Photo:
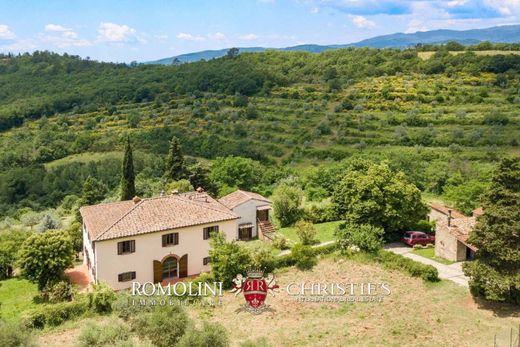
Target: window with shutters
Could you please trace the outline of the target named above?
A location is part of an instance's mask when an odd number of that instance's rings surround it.
[[[136,278],[136,272],[134,271],[130,271],[132,272],[127,272],[119,274],[118,277],[118,281],[121,282],[125,282],[133,280]]]
[[[177,233],[172,233],[168,234],[162,235],[162,247],[177,245],[179,244],[179,234]]]
[[[219,227],[218,225],[216,226],[205,227],[203,230],[203,238],[204,240],[208,240],[211,236],[212,233],[217,232],[219,231]]]
[[[130,240],[126,241],[118,242],[117,247],[118,255],[127,254],[135,252],[135,240]]]
[[[211,257],[204,257],[203,260],[203,265],[208,265],[211,261]]]

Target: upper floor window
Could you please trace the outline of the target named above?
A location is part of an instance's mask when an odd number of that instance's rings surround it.
[[[162,247],[165,247],[179,244],[179,234],[177,233],[172,233],[168,234],[162,235]]]
[[[118,275],[118,281],[120,282],[124,282],[134,280],[136,277],[136,272],[134,271],[130,271],[132,272],[127,272],[119,274]]]
[[[131,253],[135,252],[135,240],[130,240],[126,241],[118,242],[117,246],[118,250],[118,255]]]
[[[219,227],[218,225],[216,226],[205,227],[203,230],[203,238],[204,240],[208,240],[211,236],[211,233],[217,232],[219,231]]]

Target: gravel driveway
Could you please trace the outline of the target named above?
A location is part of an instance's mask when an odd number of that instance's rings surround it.
[[[394,253],[399,254],[416,261],[425,264],[434,266],[438,270],[439,274],[439,278],[449,280],[461,286],[468,287],[468,277],[465,276],[462,270],[462,262],[458,262],[448,265],[443,264],[431,259],[412,253],[413,248],[407,246],[402,243],[390,243],[384,246],[385,249]]]

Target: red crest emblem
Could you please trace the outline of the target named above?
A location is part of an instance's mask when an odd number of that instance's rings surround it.
[[[255,270],[253,271],[249,271],[246,279],[240,274],[233,280],[234,284],[232,291],[237,295],[242,292],[247,303],[242,306],[239,310],[245,310],[254,314],[258,314],[270,309],[268,305],[264,304],[268,293],[274,296],[273,290],[279,287],[275,282],[273,274],[269,274],[265,279],[263,276],[263,272]]]

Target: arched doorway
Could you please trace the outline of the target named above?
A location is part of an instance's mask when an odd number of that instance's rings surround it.
[[[177,278],[179,273],[178,268],[178,262],[176,257],[170,256],[163,260],[162,265],[162,279],[164,280],[166,279]]]

